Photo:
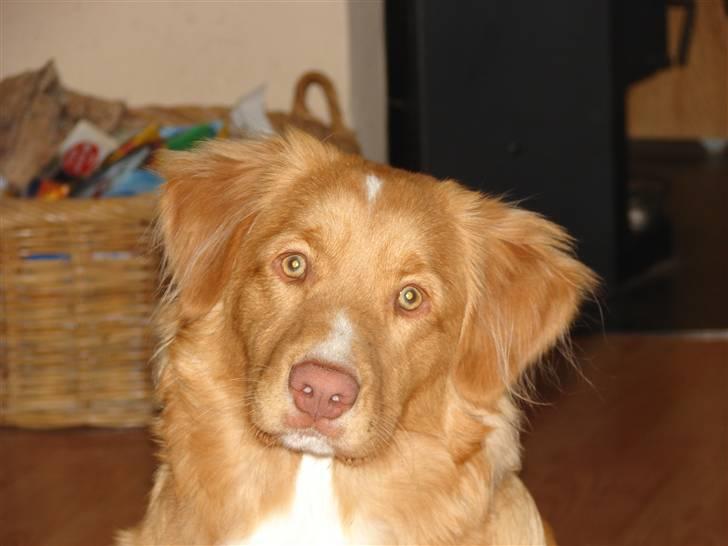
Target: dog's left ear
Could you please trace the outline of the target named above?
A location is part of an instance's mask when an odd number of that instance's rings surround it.
[[[461,397],[478,407],[486,407],[515,385],[525,369],[566,334],[583,298],[593,290],[597,283],[595,274],[574,257],[570,238],[563,229],[536,214],[472,192],[463,190],[456,192],[460,206],[461,232],[465,242],[468,275],[467,304],[452,380]]]

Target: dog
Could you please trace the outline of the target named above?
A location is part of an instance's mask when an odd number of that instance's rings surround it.
[[[158,221],[169,285],[158,315],[162,340],[155,383],[162,409],[154,432],[160,444],[160,463],[143,522],[117,536],[120,545],[181,544],[553,544],[553,538],[517,473],[520,465],[519,412],[513,400],[523,374],[544,353],[564,338],[581,302],[595,288],[596,276],[573,256],[569,235],[546,219],[455,183],[380,165],[341,152],[299,132],[258,140],[208,142],[189,152],[161,152],[155,167],[165,179]]]

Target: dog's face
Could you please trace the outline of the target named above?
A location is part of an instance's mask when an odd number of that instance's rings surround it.
[[[290,449],[353,459],[371,456],[389,442],[415,393],[451,384],[470,404],[483,405],[504,391],[528,363],[549,346],[566,328],[581,296],[593,283],[590,273],[567,254],[562,232],[538,217],[482,197],[457,185],[380,166],[341,154],[299,135],[255,144],[217,143],[193,153],[164,156],[159,168],[169,181],[162,204],[162,229],[183,322],[194,323],[212,312],[221,313],[229,336],[219,336],[219,343],[235,343],[244,357],[238,362],[227,362],[215,381],[243,384],[244,410],[248,425]]]
[[[246,241],[232,277],[231,306],[247,356],[247,373],[252,423],[289,447],[354,458],[369,454],[389,438],[411,393],[434,373],[443,374],[449,351],[457,344],[464,300],[459,270],[456,235],[445,211],[447,203],[430,179],[413,179],[363,166],[324,168],[297,176],[290,191],[280,197],[272,214],[258,218]]]

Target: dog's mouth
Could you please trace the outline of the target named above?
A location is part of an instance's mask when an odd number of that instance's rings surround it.
[[[289,449],[321,456],[335,456],[339,452],[337,439],[344,433],[345,428],[340,423],[326,419],[315,419],[294,409],[284,418],[284,430],[279,436],[280,443]]]
[[[294,451],[296,451],[313,454],[319,456],[331,457],[335,455],[336,451],[330,439],[326,436],[313,429],[306,429],[302,430],[297,430],[285,433],[280,436],[280,441],[283,446]]]
[[[366,420],[367,432],[363,434],[356,434],[357,424],[350,422],[339,423],[322,419],[304,424],[296,421],[297,414],[293,411],[288,411],[276,425],[274,419],[270,427],[263,423],[251,422],[256,432],[256,437],[267,447],[279,446],[292,452],[334,458],[347,464],[355,465],[370,459],[374,453],[385,448],[388,443],[389,432],[380,428],[374,419]]]

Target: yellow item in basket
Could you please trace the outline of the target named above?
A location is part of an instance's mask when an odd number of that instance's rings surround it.
[[[105,162],[108,165],[122,158],[130,152],[146,144],[152,143],[160,140],[159,129],[160,131],[160,125],[156,123],[148,125],[141,131],[136,134],[125,142],[110,154]]]

